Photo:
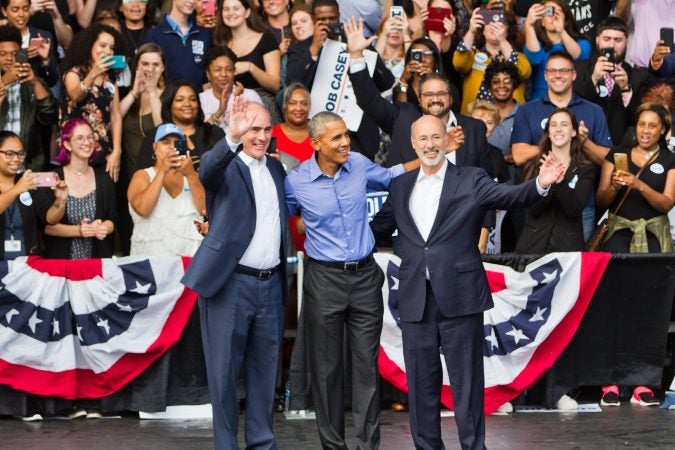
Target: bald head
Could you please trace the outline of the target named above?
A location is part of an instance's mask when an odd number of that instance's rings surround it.
[[[437,117],[430,115],[424,115],[414,122],[411,127],[411,143],[422,163],[422,167],[425,172],[438,170],[444,158],[448,145],[448,139],[443,122]]]

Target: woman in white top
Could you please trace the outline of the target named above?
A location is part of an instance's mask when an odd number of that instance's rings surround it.
[[[131,216],[135,225],[131,239],[131,255],[169,255],[192,256],[196,251],[203,237],[195,229],[194,222],[205,208],[205,193],[189,157],[183,131],[171,122],[158,127],[155,135],[153,147],[155,164],[151,167],[136,171],[132,178],[127,192]],[[178,153],[180,148],[185,149],[185,154]]]

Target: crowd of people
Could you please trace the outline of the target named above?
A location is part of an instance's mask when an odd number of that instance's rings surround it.
[[[285,256],[291,245],[309,256],[304,288],[314,402],[323,447],[344,448],[343,387],[343,340],[349,340],[354,372],[352,408],[360,446],[376,449],[379,441],[377,342],[382,324],[379,272],[371,256],[376,241],[392,242],[395,253],[418,264],[446,191],[429,177],[455,176],[454,168],[482,168],[456,172],[462,181],[477,177],[464,202],[478,206],[460,225],[450,222],[440,240],[444,258],[476,259],[480,253],[583,251],[600,217],[609,210],[609,230],[599,248],[618,253],[674,252],[668,215],[675,202],[675,138],[671,131],[675,108],[675,51],[672,40],[675,12],[673,1],[617,0],[605,2],[554,0],[169,0],[1,0],[0,37],[0,213],[4,236],[3,261],[30,255],[69,259],[104,258],[116,255],[170,255],[195,256],[184,281],[200,295],[200,318],[218,448],[236,448],[237,380],[245,373],[247,412],[258,428],[246,440],[274,443],[271,419],[276,375],[268,373],[277,364],[286,286]],[[409,295],[436,308],[433,318],[402,305],[406,362],[424,352],[416,338],[438,348],[419,326],[446,327],[457,319],[469,334],[489,301],[476,302],[478,310],[457,308],[465,300],[446,297],[442,290],[457,288],[437,281],[433,254]],[[309,122],[313,96],[327,89],[318,78],[327,40],[340,41],[349,60],[348,75],[355,100],[364,115],[351,129],[337,114],[318,113]],[[413,438],[418,448],[439,448],[433,405],[436,385],[409,378]],[[476,408],[479,383],[457,405],[460,436],[464,448],[483,448],[484,424]],[[370,230],[365,209],[365,189],[390,189],[392,200]],[[259,308],[275,298],[264,333],[248,326]],[[650,388],[638,385],[630,400],[643,406],[659,404]],[[399,180],[409,180],[412,222],[398,215],[405,208]],[[618,405],[619,387],[604,386],[601,404]],[[461,378],[476,379],[477,361],[467,358]],[[440,346],[457,346],[457,335],[440,333]],[[224,316],[242,314],[229,328],[219,326]],[[232,336],[257,336],[248,346]],[[421,198],[418,189],[431,189],[432,200]],[[488,195],[480,185],[501,187]],[[419,172],[417,181],[402,173]],[[401,233],[390,240],[395,224]],[[239,306],[227,300],[240,295]]]

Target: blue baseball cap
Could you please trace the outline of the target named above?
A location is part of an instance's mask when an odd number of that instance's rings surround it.
[[[172,123],[167,123],[160,125],[157,129],[154,140],[154,144],[161,140],[170,135],[178,135],[181,139],[185,139],[185,135],[183,131],[179,127]]]

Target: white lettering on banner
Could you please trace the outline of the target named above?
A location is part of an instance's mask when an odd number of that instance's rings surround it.
[[[372,221],[377,213],[380,211],[388,196],[388,191],[379,191],[377,192],[368,192],[366,195],[367,208],[368,216],[369,221]]]
[[[311,92],[311,103],[310,118],[321,111],[329,111],[339,114],[344,120],[349,130],[356,131],[360,124],[363,114],[362,110],[358,107],[348,74],[349,62],[349,55],[346,51],[346,44],[331,40],[327,40],[324,44],[318,63],[317,70]],[[376,52],[365,50],[364,54],[369,72],[371,76],[374,72],[377,55]]]

